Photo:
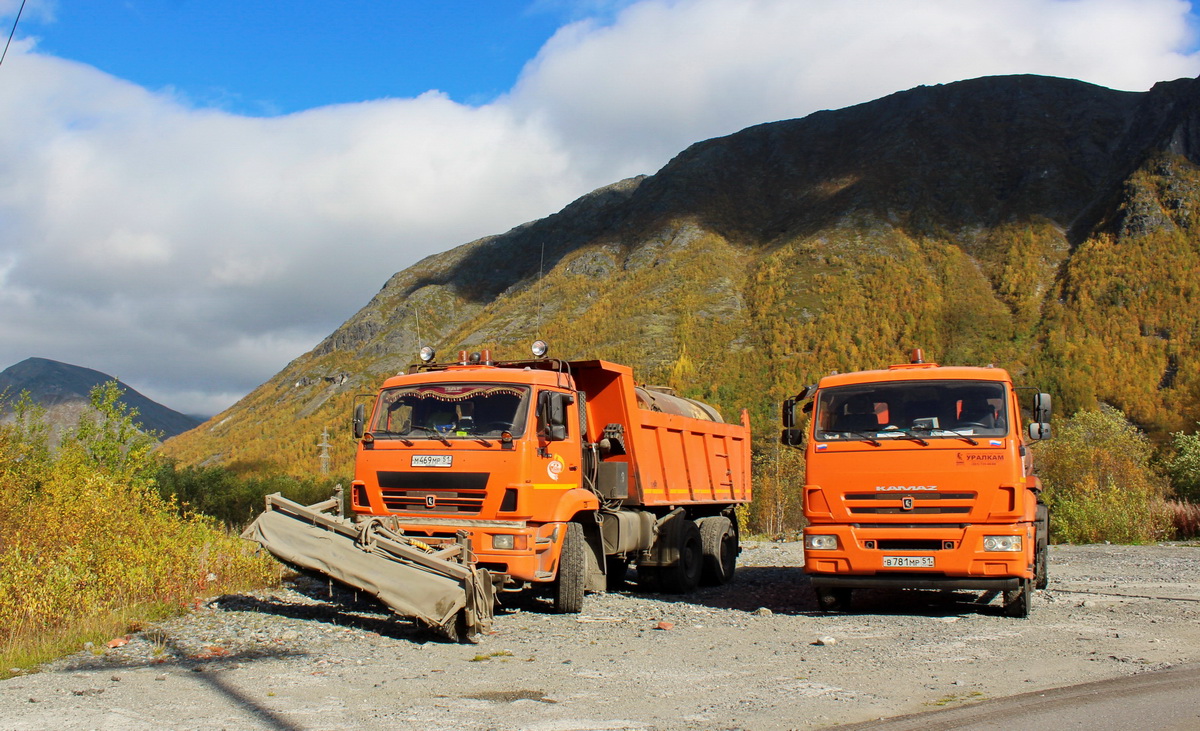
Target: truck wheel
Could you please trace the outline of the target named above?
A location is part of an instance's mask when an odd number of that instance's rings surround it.
[[[1034,589],[1034,582],[1030,579],[1022,579],[1018,589],[1005,591],[1003,595],[1003,612],[1005,616],[1015,618],[1027,618],[1032,610],[1032,597]]]
[[[1048,585],[1048,547],[1043,543],[1037,549],[1035,560],[1035,587],[1038,589],[1045,589]]]
[[[1048,534],[1049,512],[1047,506],[1039,504],[1037,508],[1037,520],[1039,525],[1035,531],[1036,540],[1035,569],[1035,585],[1037,589],[1046,589],[1048,585]]]
[[[585,590],[586,574],[586,554],[587,548],[582,527],[579,523],[568,523],[558,563],[557,576],[553,584],[553,594],[554,610],[559,613],[579,613],[582,608]]]
[[[846,588],[818,588],[814,589],[819,609],[824,612],[845,611],[850,608],[852,599],[852,589]]]
[[[672,565],[658,568],[660,589],[667,593],[687,593],[698,587],[703,566],[703,553],[699,528],[693,521],[680,518],[683,522],[679,531],[678,560]]]
[[[730,519],[724,516],[713,516],[698,520],[703,556],[703,566],[701,576],[701,584],[712,586],[721,585],[730,581],[734,575],[738,550],[738,536]]]

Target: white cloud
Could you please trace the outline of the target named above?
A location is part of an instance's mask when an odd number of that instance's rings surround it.
[[[0,340],[0,367],[37,354],[103,370],[183,411],[213,411],[265,380],[367,302],[391,274],[425,255],[551,213],[583,192],[628,175],[652,172],[690,143],[759,123],[862,102],[901,89],[989,74],[1029,72],[1072,77],[1131,91],[1200,71],[1185,4],[1177,0],[909,0],[646,0],[577,0],[573,6],[598,15],[563,27],[528,66],[511,94],[485,106],[461,106],[441,94],[326,107],[280,117],[254,118],[194,107],[78,64],[38,53],[32,42],[15,43],[0,71]]]
[[[967,0],[679,0],[649,0],[625,9],[610,26],[583,20],[560,30],[527,67],[513,94],[514,107],[540,115],[569,137],[571,148],[596,160],[659,161],[692,142],[726,134],[756,123],[803,116],[817,110],[851,105],[907,88],[993,74],[1032,73],[1076,78],[1120,89],[1143,90],[1160,80],[1196,75],[1200,64],[1187,23],[1188,4],[1179,0]]]

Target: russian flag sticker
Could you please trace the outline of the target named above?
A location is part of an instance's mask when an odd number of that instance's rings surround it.
[[[827,449],[829,445],[825,444],[817,444],[815,448],[817,452],[818,451],[823,451]]]
[[[991,439],[993,440],[989,440],[989,444],[992,446],[1003,446],[1003,441],[1001,440]]]

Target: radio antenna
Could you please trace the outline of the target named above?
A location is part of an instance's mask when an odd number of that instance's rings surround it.
[[[541,339],[541,334],[540,330],[541,324],[543,284],[544,257],[545,243],[543,239],[541,243],[541,251],[539,263],[539,270],[537,296],[537,311],[535,339]]]
[[[424,345],[421,337],[419,315],[419,311],[418,307],[414,307],[413,310],[416,323],[416,333],[418,341],[418,350]]]

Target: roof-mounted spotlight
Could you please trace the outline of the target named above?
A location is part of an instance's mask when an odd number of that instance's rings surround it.
[[[537,358],[541,358],[545,356],[548,351],[548,346],[546,342],[540,339],[533,342],[531,348],[532,354]]]
[[[423,346],[419,352],[419,358],[424,363],[432,362],[436,356],[436,354],[433,348],[429,346]]]
[[[482,356],[480,352],[472,352],[468,358],[468,362],[473,365],[476,365],[480,363],[482,359]]]

